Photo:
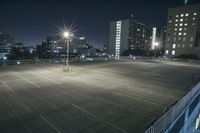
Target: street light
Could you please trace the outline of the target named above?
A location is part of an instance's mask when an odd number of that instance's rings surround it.
[[[65,31],[63,34],[63,36],[65,40],[65,41],[67,44],[67,59],[65,55],[65,58],[64,71],[69,71],[69,40],[71,36],[72,38],[73,34],[72,34],[68,31]]]
[[[157,43],[156,41],[154,44],[154,51],[155,51],[154,55],[156,58],[156,52],[157,48],[159,45],[158,41]]]

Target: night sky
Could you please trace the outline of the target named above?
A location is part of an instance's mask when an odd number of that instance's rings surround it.
[[[69,25],[73,24],[76,31],[75,36],[86,36],[94,46],[101,46],[108,41],[109,35],[109,22],[113,20],[123,19],[130,18],[130,14],[133,13],[134,17],[137,21],[141,22],[149,26],[156,26],[165,25],[167,18],[167,11],[169,7],[184,5],[184,0],[0,0],[0,32],[10,34],[15,37],[16,40],[30,45],[34,45],[39,44],[43,41],[45,41],[47,36],[56,35],[59,31],[57,27],[63,27],[63,24]],[[189,0],[189,3],[200,3],[200,0]]]

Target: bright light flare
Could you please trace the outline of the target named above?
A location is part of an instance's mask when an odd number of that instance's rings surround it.
[[[70,34],[68,31],[65,31],[63,34],[64,37],[67,38],[71,35]]]

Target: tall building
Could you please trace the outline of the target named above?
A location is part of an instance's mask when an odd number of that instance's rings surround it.
[[[114,55],[115,59],[119,59],[121,55],[127,51],[128,50],[135,52],[141,51],[139,52],[145,52],[149,50],[151,46],[150,38],[151,34],[151,28],[148,27],[143,24],[136,21],[132,19],[128,19],[126,20],[114,21],[110,23],[110,27],[109,44],[109,53],[113,55]]]
[[[154,50],[158,51],[159,53],[156,55],[164,55],[164,51],[166,38],[166,26],[162,26],[158,27],[153,27],[152,30],[151,42],[152,40],[151,45],[151,49]],[[158,45],[159,46],[155,46],[156,42]]]
[[[0,33],[0,53],[9,53],[14,45],[15,44],[15,40],[14,37],[11,36],[7,34]]]
[[[200,57],[200,4],[195,4],[197,5],[190,5],[172,8],[171,7],[168,11],[168,18],[167,27],[166,40],[165,55],[169,57],[170,58],[176,57],[184,54],[185,55],[196,55]]]

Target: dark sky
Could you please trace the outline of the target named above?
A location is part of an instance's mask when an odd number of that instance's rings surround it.
[[[184,0],[0,0],[0,32],[6,33],[10,34],[15,37],[17,41],[23,42],[28,44],[33,45],[39,44],[46,39],[47,36],[56,35],[58,31],[59,31],[57,27],[63,27],[63,22],[67,25],[73,24],[76,30],[76,36],[85,36],[96,46],[101,46],[108,40],[109,28],[109,22],[113,20],[123,19],[130,18],[130,14],[133,13],[134,17],[137,21],[141,22],[149,26],[157,26],[166,24],[167,14],[167,8],[182,5]],[[200,0],[190,0],[189,3],[200,3]]]

